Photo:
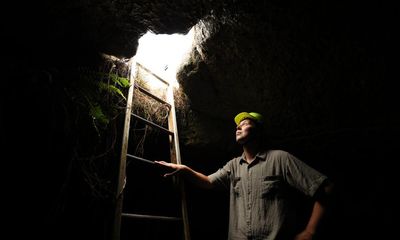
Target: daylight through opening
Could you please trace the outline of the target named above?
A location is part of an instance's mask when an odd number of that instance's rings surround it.
[[[140,38],[137,52],[134,58],[133,64],[138,63],[148,69],[153,73],[163,79],[177,88],[179,87],[176,77],[177,71],[190,52],[193,42],[193,28],[186,34],[155,34],[149,31]],[[163,83],[153,78],[145,84],[151,89],[156,90],[163,87]]]

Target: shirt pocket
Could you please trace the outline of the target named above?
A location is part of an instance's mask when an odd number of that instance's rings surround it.
[[[241,179],[240,177],[235,177],[232,179],[233,195],[236,197],[240,197],[242,196]]]
[[[283,187],[283,183],[280,177],[278,176],[266,176],[268,177],[263,177],[261,180],[261,185],[260,190],[261,194],[261,198],[265,199],[280,198],[283,196],[283,191],[284,191]]]

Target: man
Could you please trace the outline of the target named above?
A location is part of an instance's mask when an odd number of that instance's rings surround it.
[[[230,193],[230,203],[229,228],[228,239],[233,240],[255,239],[278,240],[311,240],[315,233],[319,223],[326,210],[326,197],[330,194],[332,185],[325,176],[287,152],[279,150],[263,150],[261,144],[263,117],[260,113],[252,112],[243,112],[236,115],[234,119],[236,126],[236,142],[242,146],[244,154],[229,161],[225,166],[214,173],[207,176],[194,170],[187,166],[158,161],[156,163],[171,168],[173,171],[164,175],[168,176],[178,173],[202,187],[207,188],[218,187],[228,189]],[[295,192],[299,192],[314,199],[313,207],[308,221],[302,230],[297,231],[293,203],[297,200],[293,197]]]

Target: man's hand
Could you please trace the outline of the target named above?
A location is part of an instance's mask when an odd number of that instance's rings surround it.
[[[163,175],[164,177],[168,177],[176,174],[181,170],[185,168],[185,165],[179,164],[170,163],[163,161],[154,161],[154,162],[162,167],[166,167],[171,171]]]

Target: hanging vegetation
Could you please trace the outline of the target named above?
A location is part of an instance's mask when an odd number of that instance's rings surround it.
[[[114,188],[113,183],[114,174],[110,169],[115,168],[115,163],[119,153],[118,148],[118,141],[120,137],[118,133],[118,129],[121,124],[122,117],[125,112],[127,92],[129,88],[128,71],[128,63],[118,59],[103,54],[102,62],[97,68],[89,67],[82,67],[71,70],[68,74],[68,85],[63,89],[69,101],[66,112],[68,120],[67,125],[72,137],[73,157],[71,163],[78,171],[89,188],[88,192],[96,199],[108,199],[114,196],[113,190]]]

